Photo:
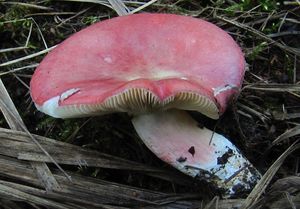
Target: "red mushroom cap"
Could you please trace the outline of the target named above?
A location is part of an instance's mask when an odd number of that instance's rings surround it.
[[[226,110],[227,103],[234,94],[238,93],[244,73],[245,63],[243,55],[240,49],[233,39],[224,31],[218,27],[206,21],[194,18],[169,14],[136,14],[114,18],[97,23],[73,35],[62,43],[47,55],[37,68],[31,80],[31,94],[34,102],[40,110],[55,117],[74,117],[108,113],[118,111],[127,112],[145,112],[160,109],[176,108],[190,110],[195,110],[215,119]]]

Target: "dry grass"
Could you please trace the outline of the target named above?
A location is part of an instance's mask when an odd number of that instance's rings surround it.
[[[2,113],[0,119],[0,208],[10,209],[27,208],[188,208],[300,208],[299,146],[300,104],[299,66],[300,44],[300,7],[298,1],[285,1],[281,5],[269,0],[253,1],[221,1],[171,0],[163,1],[81,0],[49,1],[0,1],[0,109]],[[95,22],[116,16],[138,12],[160,12],[187,15],[208,20],[227,30],[242,47],[248,63],[243,90],[238,100],[217,123],[207,119],[204,123],[231,138],[264,175],[262,179],[250,194],[239,194],[233,199],[222,199],[221,194],[213,188],[201,182],[196,182],[162,163],[140,143],[130,123],[130,118],[123,114],[86,119],[70,120],[55,120],[36,111],[32,104],[28,90],[29,80],[35,68],[43,56],[71,34]]]

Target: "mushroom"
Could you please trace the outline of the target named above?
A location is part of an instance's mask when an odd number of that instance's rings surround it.
[[[210,118],[217,119],[226,109],[228,102],[238,95],[244,74],[245,62],[243,55],[239,47],[227,33],[218,27],[206,21],[190,17],[168,14],[135,14],[102,21],[86,28],[68,38],[46,56],[35,71],[30,84],[31,95],[38,110],[57,118],[69,118],[108,114],[114,112],[127,112],[133,115],[132,122],[138,134],[149,149],[160,158],[186,174],[213,182],[219,187],[226,189],[227,194],[234,194],[237,189],[250,189],[260,177],[259,173],[230,141],[223,136],[201,126],[183,110],[197,111]]]

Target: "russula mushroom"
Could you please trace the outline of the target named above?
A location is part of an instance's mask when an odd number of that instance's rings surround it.
[[[217,119],[225,110],[229,101],[238,93],[243,79],[245,64],[243,55],[239,47],[229,35],[221,29],[210,23],[196,18],[167,14],[136,14],[115,18],[97,23],[73,35],[58,46],[45,57],[36,70],[31,81],[31,95],[36,106],[39,110],[54,117],[61,118],[71,118],[106,114],[114,112],[128,112],[134,115],[132,122],[137,132],[146,145],[160,158],[186,174],[215,182],[219,187],[226,188],[229,194],[234,193],[236,188],[250,189],[253,184],[259,179],[260,175],[228,139],[206,128],[198,127],[196,122],[183,110],[197,111],[210,118]]]

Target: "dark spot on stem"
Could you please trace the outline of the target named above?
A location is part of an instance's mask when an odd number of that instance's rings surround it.
[[[229,158],[232,156],[233,156],[233,151],[232,149],[228,149],[228,151],[222,155],[223,156],[217,158],[217,164],[223,164],[223,165],[227,163]]]
[[[194,146],[191,146],[188,150],[188,151],[194,158],[195,150]]]
[[[178,159],[175,159],[180,163],[182,163],[186,161],[188,159],[185,157],[180,156]]]

